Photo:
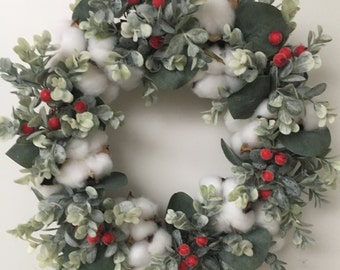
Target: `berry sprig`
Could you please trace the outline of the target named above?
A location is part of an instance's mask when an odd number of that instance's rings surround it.
[[[99,225],[95,236],[90,236],[89,234],[86,238],[87,242],[92,245],[96,245],[100,243],[104,244],[105,245],[112,245],[115,241],[115,237],[113,233],[114,232],[108,231],[104,232],[103,230],[104,230],[102,225]]]
[[[195,241],[192,243],[192,247],[190,247],[187,243],[183,243],[178,246],[177,250],[178,254],[182,257],[180,263],[179,261],[178,269],[181,270],[185,270],[189,268],[192,268],[197,266],[199,262],[199,258],[198,257],[195,253],[196,249],[203,248],[207,247],[209,241],[208,237],[207,237],[203,235],[199,235],[195,237]]]

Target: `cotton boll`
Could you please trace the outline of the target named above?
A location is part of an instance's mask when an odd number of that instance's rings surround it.
[[[252,120],[248,118],[249,119],[234,119],[230,113],[229,111],[228,111],[225,117],[225,124],[228,131],[228,132],[233,133],[237,132],[241,130],[247,126]]]
[[[209,0],[199,8],[199,10],[196,15],[202,27],[206,29],[209,34],[214,35],[221,35],[223,32],[223,28],[225,24],[233,25],[235,17],[235,12],[230,2],[226,0]]]
[[[69,57],[78,53],[85,50],[86,48],[86,40],[82,31],[76,27],[73,27],[69,25],[63,30],[60,42],[60,47],[56,53],[50,60],[47,64],[45,68],[52,68],[58,64],[58,62],[63,61],[68,57]]]
[[[274,236],[272,240],[274,241],[272,242],[276,242],[271,246],[269,251],[272,253],[275,253],[281,250],[285,245],[286,239],[279,236]]]
[[[158,210],[158,206],[150,200],[143,197],[138,197],[140,198],[136,198],[132,199],[132,201],[136,207],[138,207],[142,209],[142,211],[141,218],[145,220],[154,218],[157,214]]]
[[[151,243],[149,244],[148,249],[149,253],[154,256],[162,256],[166,255],[171,248],[172,244],[172,238],[170,234],[165,230],[161,228],[157,230],[157,231],[154,235]]]
[[[231,232],[232,230],[230,222],[230,220],[229,216],[225,215],[224,211],[224,207],[223,206],[223,210],[215,217],[215,230],[219,233],[225,232],[223,233]]]
[[[88,137],[87,139],[89,146],[89,152],[93,154],[97,153],[102,151],[104,147],[108,144],[108,136],[106,132],[100,130],[96,130],[98,131],[91,132]]]
[[[256,129],[259,125],[257,118],[256,120],[254,120],[244,128],[241,132],[241,138],[243,142],[251,147],[259,147],[260,145],[260,143],[258,135],[256,133]]]
[[[130,226],[131,237],[136,241],[140,241],[154,234],[158,229],[158,228],[157,224],[153,221],[140,221],[140,223],[134,225],[134,224]]]
[[[66,150],[66,154],[67,158],[81,160],[87,157],[90,151],[88,141],[85,139],[71,139],[67,145]]]
[[[61,185],[55,184],[53,185],[39,185],[34,187],[42,194],[44,198],[46,198],[55,193],[57,193],[61,191],[63,187]]]
[[[87,48],[91,56],[91,59],[97,63],[98,65],[103,66],[105,61],[107,60],[109,54],[115,47],[117,43],[117,38],[115,37],[109,37],[104,39],[90,38],[88,41],[88,48]]]
[[[309,131],[314,130],[319,128],[318,123],[319,125],[319,119],[316,114],[315,112],[313,103],[309,103],[311,102],[305,104],[305,114],[302,118],[304,130]]]
[[[144,241],[137,242],[131,246],[127,259],[128,264],[132,267],[144,267],[148,265],[151,261],[151,256],[148,250],[149,243],[147,241],[143,240]]]
[[[242,155],[241,151],[243,143],[243,141],[241,135],[242,135],[241,132],[237,132],[233,134],[230,140],[230,145],[233,151],[239,156],[241,156]]]
[[[189,81],[189,84],[193,84],[201,80],[207,76],[207,72],[202,70],[198,70],[194,77]]]
[[[95,178],[98,179],[102,178],[104,176],[108,175],[112,172],[113,166],[112,160],[111,160],[110,156],[105,153],[100,153],[95,155],[88,157],[85,161],[86,164]]]
[[[222,212],[220,213],[223,215],[229,220],[231,227],[235,229],[244,233],[248,232],[253,226],[255,223],[255,215],[254,211],[249,211],[248,213],[244,213],[242,209],[238,207],[237,206],[235,202],[226,202],[228,203],[224,203]]]
[[[142,69],[135,67],[130,66],[128,67],[131,74],[130,78],[126,80],[119,80],[117,83],[121,90],[128,91],[133,90],[140,86],[142,83],[143,72]]]
[[[263,117],[268,119],[277,117],[276,116],[276,115],[272,113],[268,110],[268,99],[266,99],[262,101],[255,111],[253,115],[253,118],[259,117]]]
[[[105,91],[101,96],[102,98],[107,104],[112,102],[118,98],[119,94],[120,88],[116,83],[112,82],[110,83],[109,83],[108,87]]]
[[[220,91],[225,88],[225,87],[228,83],[227,80],[228,78],[224,75],[207,75],[206,77],[199,81],[195,83],[195,84],[192,90],[198,96],[202,98],[216,99],[220,99],[221,98]]]
[[[80,188],[86,185],[85,184],[85,183],[89,176],[89,169],[83,161],[71,160],[70,160],[63,164],[63,165],[60,170],[60,174],[56,177],[57,182],[60,184],[73,188]]]
[[[280,225],[279,222],[275,220],[270,216],[266,215],[266,214],[263,208],[263,203],[256,205],[255,210],[256,220],[256,224],[268,230],[268,231],[272,236],[277,235],[280,229]]]
[[[97,96],[104,92],[108,87],[109,83],[107,78],[103,71],[98,68],[94,65],[93,64],[89,64],[88,69],[86,72],[78,76],[77,79],[76,86],[83,94],[93,96]]]
[[[231,192],[236,188],[238,184],[236,182],[234,178],[228,178],[223,182],[222,187],[223,197],[224,197],[226,201],[228,201],[228,197]]]

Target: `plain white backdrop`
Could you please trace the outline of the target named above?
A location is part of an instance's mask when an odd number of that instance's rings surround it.
[[[145,108],[140,91],[124,93],[114,105],[114,109],[121,110],[126,114],[126,125],[118,131],[110,131],[110,146],[115,168],[126,173],[130,181],[129,187],[118,192],[123,196],[130,190],[136,195],[146,195],[165,209],[169,197],[176,191],[184,191],[193,195],[196,191],[199,178],[208,175],[230,176],[230,166],[223,156],[219,143],[221,136],[228,141],[228,136],[221,122],[218,126],[206,126],[201,119],[201,112],[210,109],[210,101],[199,99],[191,93],[190,89],[181,89],[180,91],[159,93],[159,102],[150,108]],[[35,214],[37,202],[28,187],[15,184],[13,180],[21,176],[19,167],[4,154],[15,141],[0,143],[0,211],[1,215],[0,220],[0,261],[1,269],[13,269],[24,270],[39,269],[35,260],[35,254],[27,254],[27,244],[7,234],[6,231],[27,220]],[[313,235],[317,243],[304,250],[298,250],[289,243],[279,254],[280,259],[288,262],[287,269],[293,270],[302,269],[316,270],[323,269],[340,269],[340,261],[337,257],[340,251],[340,236],[338,232],[340,224],[340,190],[328,192],[329,203],[316,210],[312,203],[304,210],[304,221],[314,224]],[[70,17],[69,4],[72,0],[0,0],[1,11],[0,22],[0,57],[8,57],[16,61],[18,60],[12,50],[18,37],[24,37],[31,41],[34,34],[40,34],[45,28],[56,34],[56,29]],[[320,1],[316,0],[301,0],[301,10],[296,18],[298,27],[289,41],[295,45],[307,40],[307,34],[310,29],[315,30],[318,24],[323,25],[325,32],[333,36],[333,42],[322,51],[323,65],[321,69],[311,73],[310,86],[323,81],[328,83],[328,91],[323,97],[330,102],[339,114],[340,82],[339,75],[340,21],[338,13],[340,9],[340,2],[335,0]],[[16,105],[16,97],[10,94],[12,87],[8,84],[0,80],[0,115],[10,116],[12,106]],[[332,155],[340,155],[340,119],[330,127],[333,135]],[[268,269],[265,265],[261,270]]]

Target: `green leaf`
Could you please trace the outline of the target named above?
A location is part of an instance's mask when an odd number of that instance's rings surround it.
[[[73,12],[72,19],[73,21],[77,21],[79,23],[83,21],[87,21],[87,20],[89,16],[89,12],[94,10],[93,8],[89,6],[89,0],[81,0],[75,8]]]
[[[27,141],[24,137],[22,137],[17,140],[16,144],[11,147],[7,152],[6,155],[9,157],[18,164],[24,167],[25,168],[30,168],[33,166],[35,159],[39,154],[39,150],[31,141]]]
[[[173,194],[169,201],[167,208],[167,209],[171,209],[175,211],[181,211],[186,214],[186,215],[190,220],[196,212],[193,206],[193,199],[187,194],[183,192],[179,192],[174,194]]]
[[[324,155],[328,150],[330,146],[331,142],[331,136],[330,132],[328,128],[324,128],[322,129],[318,129],[310,131],[301,131],[297,133],[293,133],[289,135],[285,135],[281,134],[279,135],[278,139],[287,149],[296,154],[302,156],[311,157],[315,157]]]
[[[270,76],[260,76],[254,81],[246,85],[239,91],[235,93],[228,97],[227,101],[229,110],[231,114],[234,119],[246,119],[252,116],[256,109],[263,100],[268,97],[271,90],[270,87]]]
[[[221,251],[219,254],[220,260],[224,262],[228,265],[235,270],[252,270],[256,269],[262,265],[266,258],[271,244],[271,237],[269,233],[266,229],[258,228],[244,235],[243,234],[243,238],[250,241],[253,245],[253,249],[254,255],[250,257],[245,255],[237,256],[225,251]]]
[[[106,189],[115,189],[120,188],[126,185],[127,185],[128,181],[127,176],[124,174],[120,172],[112,172],[111,174],[105,177],[100,180],[100,185],[104,187]]]
[[[225,156],[233,165],[240,166],[242,165],[242,161],[241,160],[235,153],[226,143],[222,138],[221,141],[221,146]]]
[[[236,18],[235,27],[240,29],[244,36],[245,41],[249,44],[252,51],[261,51],[267,55],[268,57],[273,55],[279,50],[280,46],[275,46],[271,44],[268,40],[269,34],[273,31],[280,31],[283,36],[283,42],[279,45],[283,45],[287,39],[289,34],[288,26],[281,13],[277,8],[272,5],[267,4],[258,2],[252,2],[241,5],[236,11]]]

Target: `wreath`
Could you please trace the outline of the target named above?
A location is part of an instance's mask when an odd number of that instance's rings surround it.
[[[326,90],[326,83],[308,86],[308,72],[321,66],[319,51],[331,39],[318,27],[316,32],[310,31],[307,42],[295,45],[286,42],[297,25],[292,20],[299,9],[297,0],[284,0],[277,6],[270,0],[77,0],[73,7],[72,23],[65,29],[59,46],[51,45],[51,35],[46,31],[34,37],[33,46],[21,37],[14,50],[24,64],[14,63],[5,57],[0,60],[1,77],[15,86],[19,104],[13,111],[13,118],[0,117],[0,133],[2,139],[19,137],[6,154],[24,168],[25,175],[16,182],[30,185],[39,201],[38,212],[25,224],[20,225],[10,233],[29,242],[30,247],[38,249],[39,266],[57,269],[167,269],[171,270],[202,269],[250,270],[259,268],[265,261],[274,270],[285,269],[284,264],[274,253],[282,247],[287,233],[292,230],[294,244],[300,248],[313,241],[307,224],[302,221],[302,208],[311,200],[318,206],[325,201],[324,191],[335,185],[340,164],[328,158],[332,138],[326,124],[332,123],[335,117],[327,102],[314,100]],[[155,102],[158,91],[180,88],[185,85],[191,85],[195,95],[212,100],[212,108],[203,115],[205,122],[214,123],[223,118],[231,135],[228,143],[222,139],[221,146],[225,156],[233,165],[231,177],[203,177],[199,183],[200,192],[195,199],[183,192],[176,193],[170,198],[165,216],[161,217],[158,212],[158,206],[145,197],[136,197],[131,193],[124,197],[106,195],[113,190],[118,190],[127,183],[127,175],[115,171],[109,153],[107,127],[120,128],[124,120],[124,113],[112,110],[109,104],[118,97],[120,91],[142,88],[146,106]]]

